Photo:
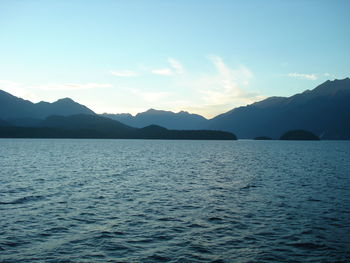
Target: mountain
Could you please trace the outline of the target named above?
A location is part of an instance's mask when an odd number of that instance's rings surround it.
[[[40,123],[39,127],[56,128],[72,131],[73,130],[89,131],[93,131],[93,134],[97,134],[97,137],[110,138],[128,138],[128,135],[135,132],[137,130],[134,128],[126,125],[120,122],[112,120],[108,118],[101,117],[97,115],[91,115],[77,114],[79,115],[61,116],[50,116]]]
[[[279,138],[285,131],[302,129],[311,131],[322,139],[350,139],[350,78],[341,80],[327,81],[312,90],[308,90],[290,97],[271,97],[244,107],[239,107],[220,115],[208,121],[206,128],[230,131],[235,133],[240,138],[253,138],[259,136],[268,136],[274,138]]]
[[[146,112],[138,113],[135,117],[130,114],[102,114],[102,116],[117,120],[131,126],[139,128],[145,127],[151,125],[156,125],[164,127],[169,129],[186,130],[192,130],[197,129],[201,127],[205,127],[207,119],[199,115],[195,114],[191,114],[185,111],[183,111],[176,113],[169,111],[158,110],[150,109]]]
[[[51,115],[59,115],[66,116],[76,114],[90,114],[94,115],[95,113],[87,107],[76,102],[71,99],[67,98],[61,99],[55,102],[51,103],[45,102],[33,103],[27,100],[22,99],[14,96],[4,91],[0,90],[0,119],[7,120],[11,120],[17,122],[17,124],[21,124],[21,120],[25,122],[31,121],[27,119],[35,120],[36,119],[43,119]],[[28,126],[27,122],[24,126]],[[29,126],[33,124],[31,123]]]
[[[104,114],[100,114],[100,116],[112,119],[113,120],[119,121],[127,125],[129,125],[135,127],[137,126],[132,125],[133,120],[134,116],[128,113],[124,113],[114,114],[102,113]]]
[[[268,137],[276,139],[286,132],[292,130],[308,130],[322,139],[350,139],[350,78],[340,80],[326,81],[312,90],[308,90],[290,97],[273,97],[242,107],[237,108],[208,120],[201,116],[182,111],[178,113],[152,109],[134,116],[130,114],[109,114],[97,115],[86,107],[68,98],[62,99],[52,103],[43,102],[35,103],[19,98],[0,90],[0,126],[45,127],[52,129],[66,129],[75,126],[71,131],[80,129],[89,130],[94,130],[95,137],[101,136],[105,137],[112,132],[119,136],[123,136],[123,132],[119,134],[115,123],[107,122],[115,120],[120,121],[118,129],[122,129],[122,125],[138,128],[149,127],[140,135],[141,131],[131,133],[125,136],[133,136],[139,138],[143,138],[149,129],[165,138],[173,136],[180,137],[186,133],[177,134],[170,130],[220,130],[234,133],[240,138]],[[77,117],[58,119],[64,116],[75,115],[79,114],[96,116],[84,121],[87,117]],[[159,126],[165,127],[167,131],[160,131]],[[191,137],[191,131],[185,135]],[[57,115],[44,120],[50,115]],[[104,117],[103,121],[96,117]],[[53,123],[60,123],[56,127]],[[197,132],[195,136],[202,136]],[[209,138],[208,133],[203,133]],[[100,131],[97,127],[102,127]],[[152,138],[149,134],[147,138]]]
[[[236,136],[229,132],[206,130],[169,130],[159,126],[153,125],[142,128],[134,128],[126,125],[114,120],[96,115],[90,115],[78,114],[80,115],[62,116],[51,116],[42,121],[34,127],[2,126],[0,124],[0,138],[85,138],[99,138],[122,139],[177,139],[206,140],[235,140]]]
[[[137,138],[144,139],[177,139],[184,140],[182,139],[199,140],[236,140],[237,138],[233,133],[221,131],[205,130],[169,130],[165,128],[155,125],[151,125],[143,128],[138,129],[137,134]]]
[[[51,103],[45,102],[40,102],[36,104],[39,109],[45,113],[43,116],[46,117],[52,115],[56,115],[67,116],[77,114],[89,114],[94,115],[95,113],[91,110],[85,106],[78,103],[69,98],[62,98],[64,99],[60,99],[55,102]]]
[[[39,126],[42,121],[42,119],[39,119],[27,117],[22,117],[24,118],[20,118],[10,119],[9,118],[8,123],[13,126],[26,127],[35,127]]]

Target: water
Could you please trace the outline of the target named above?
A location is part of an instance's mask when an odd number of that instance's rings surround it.
[[[102,140],[53,140],[3,139],[0,144],[0,262],[335,262],[350,262],[350,142],[339,141],[309,142],[264,141],[186,141]]]

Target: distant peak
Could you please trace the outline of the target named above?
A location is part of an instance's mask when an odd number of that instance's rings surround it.
[[[144,112],[136,114],[138,115],[141,114],[141,115],[145,113],[152,114],[159,114],[170,113],[174,113],[170,111],[161,110],[157,110],[152,108]]]
[[[164,112],[168,112],[164,110],[159,110],[152,108],[149,109],[145,112],[149,113],[153,113]]]
[[[51,104],[49,102],[41,101],[35,104],[39,105],[46,104]]]
[[[132,114],[128,113],[109,113],[105,112],[99,115],[105,116],[109,116],[107,115],[111,116],[115,116],[113,115],[118,116],[133,116]]]
[[[144,111],[149,113],[150,112],[157,112],[158,110],[151,108],[146,111]]]
[[[343,79],[336,79],[333,81],[349,81],[350,80],[349,77],[347,77]]]
[[[57,102],[74,102],[71,98],[65,97],[67,98],[63,98],[56,101]]]
[[[328,80],[323,83],[341,82],[345,82],[350,80],[349,77],[345,77],[347,78],[340,79]]]

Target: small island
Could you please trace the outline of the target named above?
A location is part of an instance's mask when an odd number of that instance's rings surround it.
[[[292,131],[288,131],[281,136],[280,139],[281,140],[320,140],[320,138],[318,136],[311,132],[306,130],[290,130]]]

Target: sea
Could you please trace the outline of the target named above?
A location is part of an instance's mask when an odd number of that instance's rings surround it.
[[[0,263],[82,262],[235,262],[239,263],[284,262],[350,262],[350,141],[259,141],[249,140],[227,141],[143,140],[44,139],[0,139]]]

